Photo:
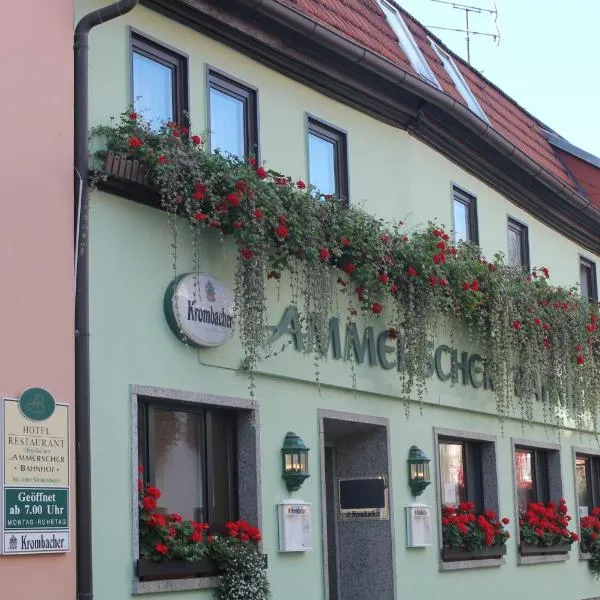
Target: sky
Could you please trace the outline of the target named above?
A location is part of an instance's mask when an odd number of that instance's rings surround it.
[[[497,19],[493,15],[470,13],[470,30],[492,33],[499,29],[501,38],[498,45],[492,38],[477,35],[471,38],[471,64],[519,104],[550,128],[576,146],[600,157],[600,0],[496,0]],[[464,33],[439,30],[432,27],[465,28],[465,12],[432,0],[395,0],[400,5],[436,35],[452,50],[466,60],[467,54]],[[494,0],[458,0],[455,4],[494,9]]]

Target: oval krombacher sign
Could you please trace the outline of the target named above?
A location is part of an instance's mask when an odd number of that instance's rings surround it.
[[[167,288],[164,298],[164,310],[167,321],[174,334],[185,342],[196,347],[212,347],[220,345],[227,341],[233,334],[234,320],[233,308],[234,304],[233,296],[224,283],[208,274],[204,273],[189,273],[177,277]]]
[[[22,392],[19,398],[19,410],[23,416],[30,420],[37,421],[43,421],[48,419],[55,412],[55,402],[53,396],[45,389],[37,387],[31,387]]]

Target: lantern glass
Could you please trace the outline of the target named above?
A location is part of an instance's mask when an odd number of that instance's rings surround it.
[[[429,464],[430,460],[421,449],[415,446],[412,446],[409,451],[408,463],[409,467],[409,485],[414,495],[417,496],[421,494],[430,483],[430,471]]]
[[[283,471],[282,475],[286,482],[286,485],[289,491],[295,491],[301,486],[303,481],[309,477],[308,470],[308,455],[309,449],[298,435],[292,432],[288,432],[285,437],[283,446],[281,450],[283,459]]]

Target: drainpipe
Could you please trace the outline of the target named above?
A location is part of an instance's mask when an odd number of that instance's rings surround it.
[[[77,600],[93,600],[91,502],[90,384],[89,334],[89,261],[87,228],[89,159],[88,154],[88,37],[92,28],[129,12],[137,5],[139,0],[121,0],[106,7],[93,11],[82,18],[77,25],[74,34],[74,190],[75,250],[75,424],[76,446],[76,514]]]

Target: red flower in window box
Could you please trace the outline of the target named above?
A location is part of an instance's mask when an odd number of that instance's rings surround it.
[[[495,510],[484,510],[483,514],[476,514],[474,503],[470,502],[462,502],[457,507],[445,506],[442,510],[442,533],[443,547],[449,549],[462,550],[476,555],[491,547],[498,547],[498,555],[503,554],[503,548],[510,537],[510,533],[503,526],[509,523],[507,518],[499,520]]]
[[[577,534],[568,530],[568,526],[571,516],[567,514],[568,510],[566,503],[561,499],[559,505],[553,502],[543,503],[530,503],[525,511],[520,515],[519,522],[521,542],[531,546],[545,548],[569,545],[578,540]]]

